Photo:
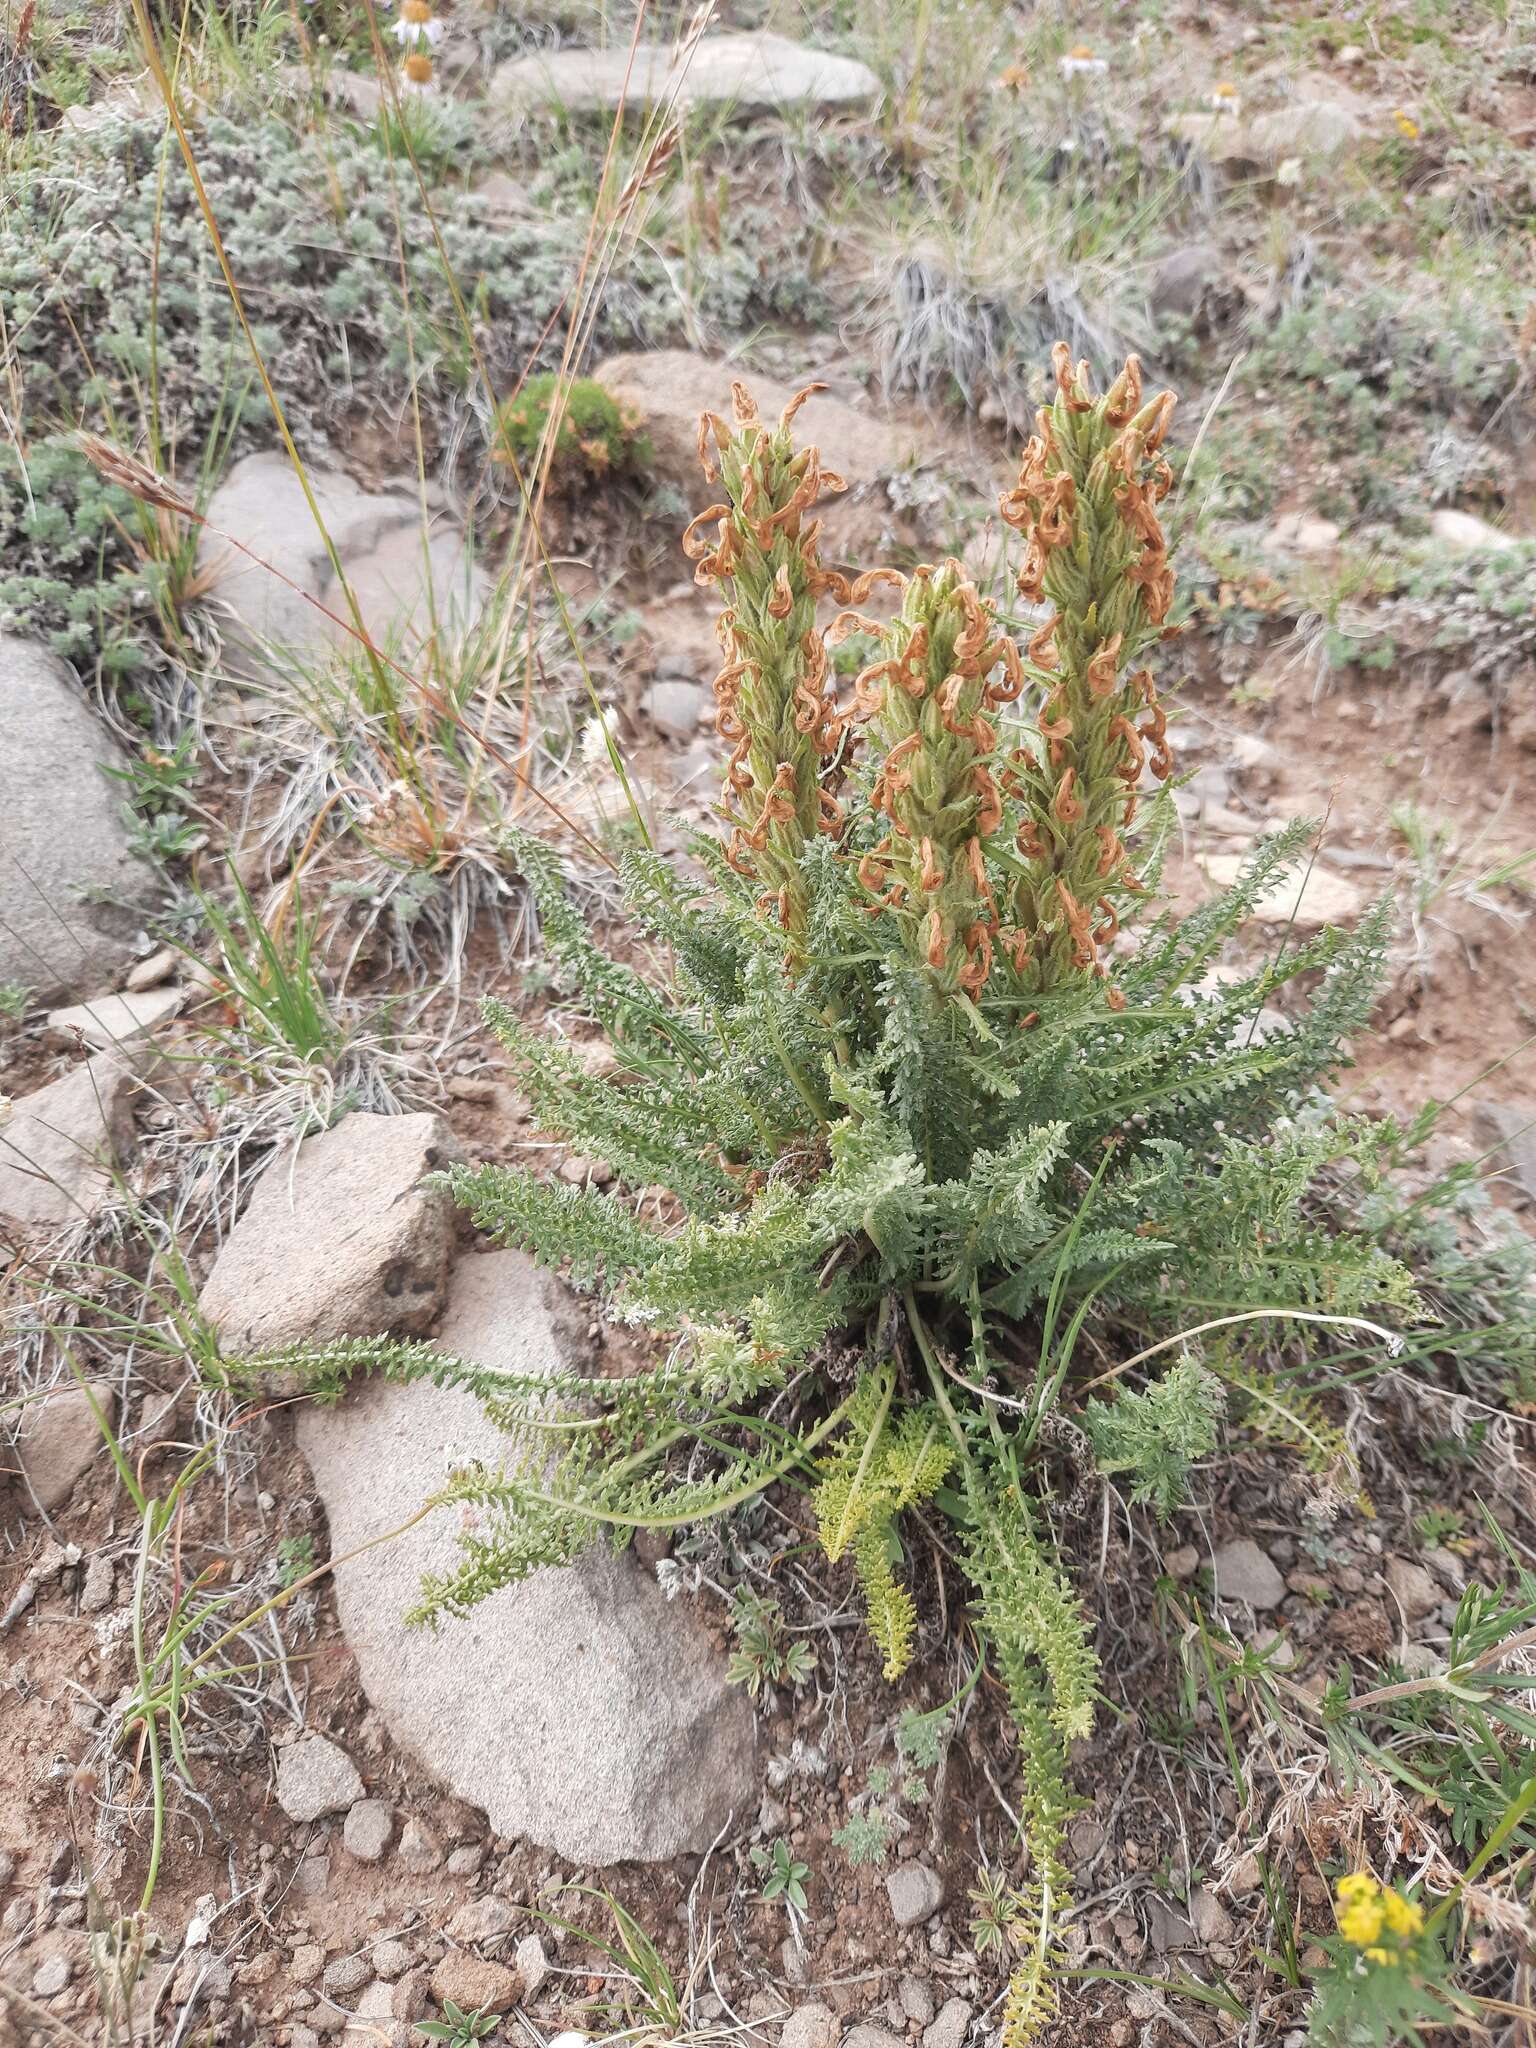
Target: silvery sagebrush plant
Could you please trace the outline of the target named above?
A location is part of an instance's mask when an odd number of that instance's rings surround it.
[[[1412,1277],[1355,1206],[1377,1178],[1382,1135],[1317,1094],[1368,1017],[1390,923],[1386,904],[1217,987],[1206,976],[1226,937],[1307,852],[1305,822],[1258,843],[1234,886],[1182,919],[1155,907],[1173,764],[1155,667],[1175,594],[1158,508],[1169,489],[1169,397],[1145,398],[1134,359],[1103,393],[1058,346],[1054,388],[1001,513],[1022,539],[1018,616],[1002,617],[957,562],[849,579],[824,563],[814,505],[843,486],[793,434],[798,399],[771,425],[737,385],[733,420],[705,417],[699,449],[720,496],[684,536],[699,577],[721,590],[722,837],[698,834],[688,871],[636,852],[624,875],[639,964],[599,950],[576,911],[556,854],[526,833],[506,842],[538,901],[547,954],[616,1055],[608,1078],[496,999],[486,1008],[539,1125],[614,1168],[612,1193],[500,1166],[455,1166],[446,1179],[482,1231],[526,1250],[658,1337],[658,1364],[626,1377],[493,1373],[417,1342],[345,1341],[266,1360],[332,1398],[360,1372],[452,1383],[475,1392],[509,1435],[504,1464],[454,1473],[440,1494],[469,1517],[459,1568],[424,1585],[420,1617],[457,1616],[500,1586],[606,1540],[723,1517],[775,1484],[805,1488],[828,1559],[849,1559],[890,1681],[912,1661],[919,1619],[903,1543],[918,1514],[938,1518],[969,1582],[978,1637],[1009,1698],[1021,1756],[1024,1875],[1006,1905],[1015,1963],[1003,2038],[1019,2048],[1050,2024],[1068,1888],[1069,1746],[1092,1728],[1097,1676],[1092,1627],[1056,1549],[1061,1498],[1100,1468],[1165,1512],[1229,1418],[1308,1458],[1321,1493],[1356,1487],[1343,1433],[1267,1364],[1342,1325],[1377,1347],[1421,1313]],[[1309,992],[1293,1020],[1261,1037],[1254,1019],[1279,983],[1299,977]],[[828,646],[857,631],[875,654],[841,702]],[[879,583],[900,590],[888,623],[864,611]]]

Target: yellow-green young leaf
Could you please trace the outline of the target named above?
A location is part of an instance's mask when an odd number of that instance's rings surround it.
[[[1001,2048],[1033,2048],[1057,2014],[1059,2003],[1054,1973],[1058,1956],[1037,1903],[1032,1901],[1009,1925],[1009,1936],[1019,1956],[1006,1993],[1000,2037]]]
[[[889,1681],[900,1677],[911,1662],[917,1610],[908,1592],[896,1582],[888,1551],[894,1539],[894,1523],[889,1517],[867,1522],[854,1543],[854,1564],[866,1604],[868,1624],[872,1637],[884,1655],[883,1676]]]
[[[884,1510],[882,1446],[894,1390],[894,1375],[887,1366],[861,1377],[845,1433],[831,1456],[823,1465],[823,1477],[813,1496],[820,1540],[829,1561],[837,1563],[871,1515]]]

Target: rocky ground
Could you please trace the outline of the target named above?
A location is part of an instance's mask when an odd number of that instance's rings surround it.
[[[450,1157],[536,1161],[578,1186],[608,1172],[553,1145],[506,1086],[473,999],[491,990],[562,1021],[497,830],[509,818],[549,830],[601,923],[636,810],[665,847],[714,800],[713,616],[675,542],[707,500],[696,420],[745,376],[767,413],[815,378],[800,426],[850,487],[827,511],[828,546],[851,567],[955,553],[1007,594],[996,509],[1057,327],[1103,360],[1133,345],[1181,396],[1179,832],[1164,880],[1187,907],[1290,816],[1322,820],[1305,887],[1257,908],[1218,974],[1392,893],[1400,911],[1387,993],[1344,1097],[1409,1119],[1430,1096],[1456,1103],[1411,1167],[1476,1158],[1506,1217],[1536,1205],[1527,849],[1536,790],[1530,145],[1536,138],[1536,27],[1518,8],[1117,7],[717,10],[684,73],[630,68],[668,111],[621,132],[622,179],[602,178],[632,16],[472,5],[447,13],[432,96],[393,111],[370,35],[336,5],[213,9],[183,33],[185,114],[308,484],[233,361],[207,225],[183,188],[141,42],[119,21],[21,10],[2,95],[17,198],[0,230],[13,458],[0,475],[0,1087],[7,1352],[0,1370],[1,2041],[400,2043],[452,2005],[502,2018],[492,2039],[745,2037],[784,2048],[976,2048],[996,2036],[1007,1965],[986,1921],[987,1874],[1010,1867],[1016,1758],[993,1683],[966,1689],[971,1637],[934,1541],[916,1682],[894,1696],[859,1628],[856,1598],[786,1497],[720,1531],[549,1569],[431,1634],[404,1617],[459,1531],[417,1510],[455,1462],[497,1451],[477,1406],[431,1385],[356,1390],[335,1407],[230,1391],[218,1361],[289,1340],[401,1331],[497,1367],[624,1366],[632,1341],[473,1230],[422,1177]],[[1328,1867],[1386,1843],[1416,1871],[1443,1868],[1469,1797],[1410,1733],[1380,1737],[1403,1770],[1350,1775],[1311,1719],[1326,1685],[1437,1671],[1468,1584],[1503,1585],[1532,1559],[1528,1392],[1453,1393],[1392,1376],[1338,1404],[1375,1502],[1311,1518],[1283,1459],[1251,1448],[1208,1473],[1199,1506],[1159,1525],[1098,1481],[1058,1532],[1098,1598],[1107,1700],[1082,1755],[1063,2043],[1300,2042],[1306,1994],[1264,1958],[1329,1930]],[[480,391],[558,363],[565,336],[646,449],[551,477],[535,530],[488,450]],[[77,424],[126,444],[196,509],[149,511],[99,486],[69,437]],[[149,319],[155,263],[172,298],[156,401],[118,323]],[[768,1674],[742,1596],[773,1597],[798,1675]],[[190,1681],[178,1746],[150,1747],[134,1702]],[[1491,1995],[1525,1997],[1522,1919],[1484,1963]],[[804,1867],[804,1910],[762,1893],[776,1842]],[[469,339],[429,270],[439,245],[462,270]],[[1217,1683],[1205,1618],[1250,1667]]]

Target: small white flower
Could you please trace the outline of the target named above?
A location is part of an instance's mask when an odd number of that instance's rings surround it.
[[[402,48],[433,47],[442,39],[443,25],[432,16],[427,0],[402,0],[399,15],[393,26],[393,32]]]
[[[1279,163],[1276,173],[1276,182],[1283,187],[1298,187],[1303,181],[1303,165],[1301,157],[1289,157]]]
[[[1062,76],[1068,78],[1080,75],[1104,74],[1109,70],[1107,60],[1084,53],[1075,51],[1059,58],[1059,69]]]
[[[611,705],[603,709],[601,716],[590,719],[582,729],[580,740],[582,758],[587,767],[595,771],[604,771],[610,768],[609,740],[617,729],[619,716],[617,707]]]

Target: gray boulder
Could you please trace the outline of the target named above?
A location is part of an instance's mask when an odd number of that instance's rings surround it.
[[[630,1551],[616,1556],[601,1540],[577,1564],[540,1570],[435,1631],[407,1630],[401,1617],[419,1601],[422,1575],[455,1569],[463,1523],[457,1511],[433,1515],[388,1543],[351,1557],[358,1545],[407,1521],[457,1465],[503,1466],[509,1443],[468,1395],[420,1383],[406,1388],[375,1383],[358,1387],[336,1408],[307,1407],[299,1417],[299,1440],[329,1519],[339,1616],[366,1692],[394,1736],[459,1797],[484,1808],[495,1833],[530,1840],[580,1865],[663,1859],[706,1848],[731,1815],[757,1805],[753,1715],[743,1694],[725,1685],[725,1660],[687,1602],[670,1603]],[[496,1252],[460,1263],[439,1341],[447,1352],[508,1372],[553,1372],[567,1361],[548,1282],[517,1252]]]
[[[1176,114],[1165,123],[1166,131],[1214,163],[1231,166],[1252,165],[1271,171],[1290,159],[1330,160],[1351,151],[1365,138],[1368,129],[1354,103],[1311,96],[1250,118],[1237,111],[1193,111]]]
[[[85,1389],[70,1381],[56,1391],[21,1408],[14,1456],[23,1482],[23,1495],[29,1494],[45,1512],[51,1513],[65,1505],[81,1477],[96,1457],[104,1451],[104,1439]],[[110,1425],[116,1410],[116,1391],[104,1381],[90,1385],[90,1394]],[[0,1460],[9,1465],[11,1459],[0,1450]]]
[[[731,420],[733,380],[744,382],[766,423],[775,421],[798,388],[686,350],[670,349],[613,356],[596,367],[593,375],[615,399],[634,408],[652,442],[656,475],[677,489],[692,512],[700,511],[719,498],[718,488],[707,483],[698,455],[699,419],[706,410]],[[827,558],[867,567],[893,518],[885,480],[933,461],[936,453],[910,419],[888,418],[820,391],[806,402],[793,421],[797,446],[817,445],[825,468],[846,480],[848,492],[824,496],[814,508],[824,527],[823,551]],[[712,616],[701,654],[710,675],[719,664]]]
[[[159,888],[152,870],[130,851],[121,790],[104,771],[127,763],[87,704],[65,664],[43,646],[0,634],[0,759],[6,766],[6,797],[0,812],[0,985],[20,984],[43,996],[96,992],[132,961],[140,911],[152,901]]]
[[[0,1125],[0,1220],[36,1232],[89,1219],[113,1193],[113,1170],[126,1162],[132,1147],[132,1101],[137,1086],[135,1061],[121,1051],[100,1052],[15,1103],[10,1120]]]
[[[454,1238],[454,1204],[445,1189],[421,1187],[422,1178],[459,1156],[448,1125],[434,1113],[392,1117],[356,1111],[270,1163],[214,1263],[199,1302],[227,1350],[250,1351],[307,1339],[322,1341],[348,1335],[421,1334],[434,1322],[444,1298]]]
[[[571,47],[534,53],[502,63],[492,78],[492,97],[518,105],[543,104],[574,113],[611,112],[623,104],[640,110],[663,101],[677,110],[726,110],[739,120],[793,108],[863,111],[879,100],[881,89],[875,73],[862,61],[825,52],[766,31],[705,35],[683,63],[674,45],[642,43],[632,51],[626,40],[602,50]]]
[[[210,596],[226,610],[225,641],[232,668],[249,675],[262,671],[268,650],[284,649],[311,660],[335,645],[359,643],[326,612],[350,622],[351,614],[322,533],[286,454],[267,450],[236,462],[211,498],[199,550],[199,568],[212,578]],[[421,503],[406,491],[370,494],[342,472],[312,465],[307,472],[319,512],[371,637],[382,648],[407,655],[428,629],[431,612],[447,631],[462,626],[478,612],[486,585],[449,521],[431,511],[424,529]]]

